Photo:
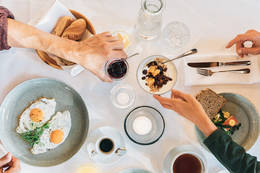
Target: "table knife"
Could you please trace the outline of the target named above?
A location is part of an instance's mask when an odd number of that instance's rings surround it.
[[[223,66],[246,66],[251,65],[251,61],[235,61],[231,62],[201,62],[187,63],[188,66],[198,68],[216,67]]]

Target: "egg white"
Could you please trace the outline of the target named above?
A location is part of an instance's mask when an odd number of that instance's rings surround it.
[[[40,138],[40,142],[38,144],[34,144],[33,149],[32,147],[31,151],[33,154],[38,154],[47,152],[47,151],[55,148],[62,144],[65,141],[69,134],[71,127],[71,120],[70,113],[69,111],[68,111],[61,112],[57,112],[50,121],[49,124],[49,128],[44,130],[44,131]],[[57,144],[52,143],[50,140],[50,136],[53,130],[62,130],[64,133],[64,137],[61,143]]]
[[[48,121],[52,118],[51,117],[55,112],[56,107],[56,103],[55,99],[41,98],[32,104],[26,109],[24,111],[19,118],[19,123],[17,129],[16,128],[17,133],[22,133],[30,131],[42,126],[43,125]],[[33,122],[30,117],[30,113],[33,108],[37,108],[43,111],[44,115],[43,120],[40,122]]]

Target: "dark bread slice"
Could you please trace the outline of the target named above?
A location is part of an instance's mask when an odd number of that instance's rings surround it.
[[[206,89],[201,91],[196,97],[196,98],[200,103],[209,117],[211,119],[215,117],[226,102],[226,100],[223,96],[219,95],[210,89],[208,88]]]

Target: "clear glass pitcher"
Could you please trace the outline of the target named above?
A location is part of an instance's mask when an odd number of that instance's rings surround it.
[[[142,0],[141,9],[140,9],[138,18],[136,26],[136,32],[138,36],[142,38],[147,40],[151,40],[158,37],[159,36],[161,32],[162,22],[162,13],[165,5],[165,1],[163,0]]]

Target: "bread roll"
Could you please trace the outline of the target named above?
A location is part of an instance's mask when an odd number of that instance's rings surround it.
[[[212,119],[217,115],[220,110],[224,105],[226,103],[226,99],[223,96],[219,95],[210,89],[208,88],[206,89],[201,91],[196,97],[196,98],[200,103],[205,111],[209,117],[211,119]]]
[[[66,38],[72,40],[80,40],[85,32],[86,30],[86,21],[83,19],[79,19],[71,23],[71,25],[66,28],[62,35],[62,38]]]
[[[94,35],[87,29],[86,29],[80,41],[82,41],[86,40]]]
[[[69,16],[66,16],[59,18],[58,22],[57,22],[55,27],[54,28],[51,33],[58,36],[61,36],[65,29],[70,25],[71,25],[71,23],[75,20],[71,17]]]
[[[55,61],[58,65],[63,66],[70,66],[75,64],[75,63],[64,59],[52,54],[48,54],[49,57]]]

